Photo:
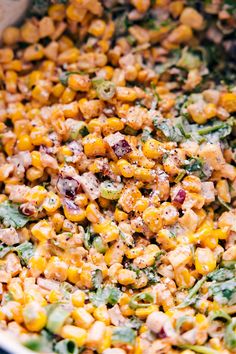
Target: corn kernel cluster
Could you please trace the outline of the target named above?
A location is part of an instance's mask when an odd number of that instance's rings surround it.
[[[175,354],[182,353],[228,354],[236,352],[236,273],[236,152],[235,148],[236,80],[235,59],[236,7],[232,1],[142,0],[76,0],[43,2],[35,0],[32,12],[20,27],[8,27],[3,32],[0,53],[0,281],[0,329],[11,333],[30,349],[43,353],[74,354]]]

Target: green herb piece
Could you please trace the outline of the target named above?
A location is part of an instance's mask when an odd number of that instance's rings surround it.
[[[134,316],[127,322],[126,321],[126,326],[131,328],[135,330],[139,330],[143,323],[140,319]]]
[[[94,289],[96,289],[100,288],[103,280],[102,271],[99,269],[97,269],[92,272],[92,281]]]
[[[183,49],[181,58],[180,58],[176,64],[176,66],[180,67],[187,70],[188,71],[199,68],[202,64],[202,63],[198,55],[194,54],[190,52],[185,49]]]
[[[193,317],[192,317],[188,315],[186,315],[179,317],[176,321],[176,325],[175,325],[177,333],[179,334],[181,333],[181,329],[184,324],[187,323],[192,323],[190,324],[194,323],[194,321]]]
[[[189,292],[189,293],[185,299],[181,304],[176,307],[178,308],[184,308],[192,304],[194,296],[197,294],[203,284],[206,280],[206,276],[203,276],[194,286]]]
[[[54,348],[55,352],[59,354],[78,354],[79,352],[78,348],[76,344],[73,340],[65,339],[63,340],[62,340],[57,343],[56,344]]]
[[[0,218],[5,226],[7,227],[11,226],[17,229],[17,228],[21,228],[25,226],[28,222],[29,218],[20,213],[18,209],[18,205],[11,203],[8,201],[4,201],[4,202],[0,204]]]
[[[137,294],[132,297],[129,303],[129,307],[132,309],[145,308],[149,306],[154,302],[154,300],[153,296],[149,293],[139,293],[141,294]],[[144,301],[145,302],[140,302],[140,301]]]
[[[92,81],[93,86],[96,90],[97,94],[100,99],[105,101],[108,100],[112,99],[114,96],[116,91],[116,87],[114,83],[110,81],[102,79],[95,79],[93,80]]]
[[[233,321],[229,323],[226,327],[224,338],[224,340],[226,347],[230,350],[235,351],[236,345],[236,335],[235,331],[236,325],[236,320],[234,319]]]
[[[41,352],[45,349],[43,343],[42,344],[42,340],[41,336],[39,336],[31,338],[24,342],[23,343],[24,346],[29,349],[36,352]]]
[[[136,334],[134,330],[128,327],[118,327],[114,329],[112,335],[112,343],[114,344],[118,343],[127,344],[134,344]]]
[[[79,130],[79,134],[83,137],[87,136],[89,133],[88,129],[85,125]]]
[[[156,263],[153,268],[153,266],[151,267],[147,267],[143,269],[142,270],[143,273],[147,276],[148,280],[148,285],[152,285],[158,283],[160,280],[160,278],[156,271]]]
[[[120,196],[123,188],[124,187],[123,183],[113,182],[109,180],[105,181],[100,184],[100,192],[102,197],[109,200],[115,200],[119,199]]]
[[[119,289],[111,286],[106,286],[108,287],[100,288],[95,292],[92,292],[89,294],[90,300],[96,307],[98,307],[102,305],[109,304],[113,306],[117,303],[122,293],[121,292]]]
[[[152,130],[149,128],[144,128],[141,136],[141,140],[142,142],[146,142],[148,140],[152,138],[152,134],[151,136]]]
[[[163,122],[159,123],[158,121],[154,119],[153,123],[155,128],[161,132],[168,141],[180,142],[183,141],[184,137],[180,130],[177,126],[172,126],[168,123],[167,122]]]
[[[60,304],[54,304],[56,305],[50,308],[49,311],[48,318],[46,328],[51,332],[55,334],[59,334],[60,330],[68,317],[69,317],[70,313],[70,311],[65,308],[66,307]]]
[[[128,125],[126,125],[123,131],[123,133],[127,135],[136,136],[138,135],[138,131],[134,129]]]
[[[92,245],[98,252],[103,254],[105,253],[107,249],[107,245],[105,244],[104,243],[101,237],[100,236],[96,236],[93,241]]]
[[[222,260],[221,265],[221,267],[223,267],[227,269],[230,269],[235,270],[236,268],[236,261],[230,261]]]
[[[33,351],[44,353],[51,352],[49,353],[53,352],[53,343],[54,339],[53,334],[45,330],[42,330],[40,334],[41,335],[33,335],[32,337],[25,341],[23,343],[24,346]]]
[[[69,139],[72,140],[76,140],[80,137],[83,137],[89,134],[89,132],[86,125],[83,121],[79,121],[73,120],[74,121],[72,126],[71,127]]]
[[[79,74],[79,75],[83,74],[83,72],[75,71],[70,71],[72,72],[67,71],[62,73],[61,74],[59,77],[59,81],[60,81],[62,85],[67,86],[68,84],[68,80],[70,75],[75,74]]]
[[[92,244],[91,239],[92,235],[90,226],[88,226],[85,231],[84,236],[84,246],[88,251],[91,248]]]
[[[23,266],[27,266],[30,259],[33,256],[34,252],[34,247],[32,243],[27,241],[25,241],[25,242],[14,248],[17,253]]]
[[[186,175],[186,171],[183,171],[179,172],[179,173],[175,179],[174,181],[175,183],[179,183],[184,177]]]
[[[202,135],[206,135],[217,131],[222,131],[222,133],[220,137],[223,138],[231,133],[232,128],[226,123],[219,123],[221,124],[217,124],[203,128],[198,130],[198,134],[202,136]]]
[[[182,166],[188,173],[193,174],[197,176],[202,179],[204,179],[206,176],[205,169],[205,165],[203,161],[199,158],[191,158]]]
[[[226,281],[214,283],[214,281],[209,287],[209,293],[215,298],[213,299],[223,305],[227,305],[230,306],[236,304],[236,278],[234,277],[235,278]]]
[[[7,254],[13,250],[14,250],[14,247],[10,246],[6,246],[0,245],[0,259],[4,258]]]
[[[231,318],[226,312],[222,310],[217,310],[219,311],[212,311],[210,314],[209,320],[212,321],[217,320],[221,320],[222,322],[222,320],[227,323],[230,323],[232,319]]]
[[[207,275],[207,279],[211,280],[212,281],[221,282],[234,278],[235,274],[235,272],[233,270],[221,268],[212,272]]]
[[[178,348],[183,349],[187,349],[197,352],[195,353],[204,354],[220,354],[220,352],[216,350],[209,348],[205,346],[195,345],[180,345],[182,346],[178,346]]]

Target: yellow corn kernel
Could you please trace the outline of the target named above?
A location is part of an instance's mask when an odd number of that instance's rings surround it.
[[[220,199],[227,203],[230,203],[231,199],[231,196],[228,183],[226,179],[222,179],[217,182],[216,187],[217,193]]]
[[[118,273],[118,282],[123,285],[130,285],[135,283],[136,277],[137,277],[135,272],[127,269],[120,269]]]
[[[122,176],[126,178],[132,178],[134,175],[134,168],[129,162],[124,159],[119,159],[117,163],[117,166]]]
[[[60,291],[58,290],[53,289],[53,291],[52,289],[48,295],[48,301],[53,304],[54,303],[58,303],[60,301],[61,297],[62,296]]]
[[[102,353],[107,349],[111,347],[111,341],[112,331],[111,327],[107,327],[105,331],[105,333],[103,337],[103,339],[99,345],[97,349],[97,352],[100,354]]]
[[[227,239],[228,235],[229,234],[225,231],[221,229],[214,229],[216,230],[212,230],[212,234],[216,237],[221,240],[223,240]]]
[[[86,9],[82,9],[81,7],[76,6],[76,4],[72,4],[68,6],[66,10],[66,16],[67,16],[69,20],[76,22],[81,22],[85,16],[86,13]]]
[[[96,19],[92,21],[88,29],[88,32],[94,36],[97,37],[101,37],[103,35],[106,28],[106,24],[103,20],[97,19]]]
[[[102,129],[102,124],[100,120],[98,119],[92,119],[88,124],[88,129],[90,133],[95,133],[100,134]]]
[[[86,297],[85,293],[81,290],[77,290],[72,294],[71,299],[73,306],[80,307],[84,306],[85,301]]]
[[[136,92],[133,88],[125,87],[117,87],[116,92],[116,96],[118,100],[122,101],[131,102],[135,101],[138,97]]]
[[[117,208],[116,208],[114,213],[114,217],[115,221],[120,222],[128,219],[128,214],[122,211]]]
[[[69,88],[75,91],[80,91],[85,92],[89,91],[91,84],[91,82],[88,75],[71,74],[68,79],[68,84]]]
[[[3,64],[8,63],[12,61],[14,57],[14,53],[12,49],[10,48],[4,48],[0,49],[0,64]]]
[[[46,189],[42,186],[34,186],[28,193],[27,191],[26,197],[27,201],[31,202],[32,201],[36,203],[37,205],[41,204],[44,200],[47,194],[47,193]]]
[[[203,29],[204,21],[203,16],[198,11],[191,7],[185,7],[180,17],[180,22],[185,25],[189,26],[195,30],[198,31],[202,29]]]
[[[72,340],[80,347],[84,345],[87,337],[87,332],[85,329],[77,327],[77,326],[70,325],[66,325],[64,326],[63,326],[61,331],[60,334],[63,337],[61,338]]]
[[[119,200],[119,204],[122,208],[124,211],[128,213],[132,211],[138,199],[140,199],[142,196],[141,192],[139,190],[136,186],[132,186],[132,187],[125,188],[122,192],[121,196]]]
[[[65,91],[65,87],[60,83],[56,84],[55,87],[54,85],[52,89],[52,93],[55,97],[59,97],[58,98],[62,96],[63,92]]]
[[[52,213],[56,211],[61,205],[60,199],[58,195],[51,191],[49,192],[48,192],[47,196],[43,203],[43,207],[48,213]]]
[[[100,344],[104,337],[105,333],[106,327],[105,323],[100,321],[96,321],[89,330],[88,333],[86,343],[87,347],[98,348]]]
[[[41,60],[44,56],[44,49],[42,45],[37,43],[38,44],[33,44],[29,46],[25,49],[23,57],[25,61],[34,61]]]
[[[219,105],[223,107],[227,112],[232,113],[236,111],[236,93],[222,93],[220,99]]]
[[[70,103],[75,99],[76,93],[77,92],[73,91],[70,87],[67,87],[63,92],[62,96],[61,97],[61,103],[66,104]]]
[[[45,220],[41,220],[33,226],[31,230],[33,236],[40,241],[44,241],[48,239],[52,238],[53,234],[53,230],[51,225]]]
[[[181,267],[176,268],[175,272],[174,273],[176,284],[181,288],[189,288],[192,286],[192,282],[191,275],[188,269],[185,267],[179,266]]]
[[[10,46],[16,44],[20,39],[20,30],[16,27],[8,27],[4,29],[2,33],[2,39],[5,44]]]
[[[94,232],[99,233],[102,237],[103,241],[107,243],[110,242],[117,240],[119,237],[119,230],[117,226],[109,221],[105,221],[105,222],[93,225]]]
[[[64,19],[65,15],[65,5],[61,4],[54,4],[50,6],[48,10],[48,14],[53,20],[58,21],[62,21]]]
[[[29,268],[32,275],[32,276],[36,278],[37,277],[44,272],[44,271],[46,267],[46,259],[44,257],[35,255],[31,257],[29,261]]]
[[[160,214],[158,209],[154,207],[148,207],[143,213],[143,220],[148,226],[152,232],[157,232],[161,229],[162,223],[160,218]]]
[[[104,136],[105,135],[107,135],[112,134],[123,129],[124,129],[124,124],[119,118],[113,117],[112,118],[108,118],[106,122],[104,124],[102,128]]]
[[[17,144],[18,149],[21,151],[28,151],[26,150],[31,151],[33,148],[33,146],[31,142],[30,136],[27,134],[22,134],[19,138]]]
[[[45,137],[46,131],[44,128],[38,127],[36,127],[32,129],[31,132],[30,136],[32,144],[37,145],[44,145],[48,146],[48,139],[46,135]]]
[[[78,267],[71,265],[68,269],[68,276],[67,274],[69,282],[74,283],[72,284],[77,284],[75,283],[79,282],[80,278],[80,272]]]
[[[68,49],[61,53],[58,57],[58,59],[57,59],[59,64],[72,63],[76,62],[78,60],[80,51],[79,53],[79,51],[78,48],[75,47]]]
[[[96,320],[99,321],[104,322],[108,327],[110,324],[110,318],[106,305],[102,305],[98,307],[94,310],[93,315]]]
[[[68,265],[58,257],[54,256],[50,258],[45,269],[44,274],[47,279],[54,279],[62,282],[66,280],[67,279],[68,269]]]
[[[63,208],[64,213],[66,218],[71,221],[74,222],[81,222],[85,219],[86,215],[86,213],[85,209],[77,207],[79,208],[74,209],[76,210],[67,207],[67,205],[64,205]]]
[[[162,157],[163,153],[162,144],[156,140],[154,139],[149,139],[144,143],[143,147],[143,151],[144,155],[148,158],[154,159],[158,159],[158,158]]]
[[[9,111],[9,115],[10,119],[14,122],[21,119],[24,119],[24,112],[25,108],[23,104],[20,102],[18,102],[10,105],[11,109]]]
[[[75,323],[78,327],[83,327],[81,328],[87,329],[91,326],[94,321],[94,319],[92,315],[83,308],[81,307],[77,307],[72,313],[72,318],[74,319]]]
[[[42,307],[36,302],[33,302],[26,304],[23,310],[23,314],[24,322],[28,330],[34,332],[38,332],[45,326],[47,321],[47,317],[46,310]]]
[[[124,257],[125,247],[124,245],[119,243],[120,242],[114,242],[111,247],[107,250],[105,254],[104,259],[107,265],[109,265],[109,266],[116,263],[122,263],[123,257]]]
[[[213,250],[217,247],[218,243],[218,240],[217,233],[212,232],[215,230],[212,230],[209,236],[202,238],[201,242],[201,246],[209,248],[209,249]]]
[[[17,84],[18,76],[16,72],[14,71],[10,71],[10,70],[6,72],[5,79],[6,88],[8,92],[12,93],[16,93],[17,89]]]
[[[102,138],[97,136],[93,134],[90,134],[83,138],[83,142],[82,142],[84,147],[84,151],[87,157],[89,157],[104,156],[106,153],[106,147],[105,143]]]
[[[150,6],[150,1],[148,0],[131,0],[131,3],[134,5],[138,12],[145,13],[148,9]]]
[[[189,26],[181,24],[182,25],[180,25],[174,29],[168,37],[168,41],[175,44],[186,43],[188,43],[192,37],[193,35],[192,29]]]
[[[8,291],[10,292],[13,299],[15,301],[22,303],[24,302],[24,293],[21,285],[20,282],[15,281],[13,281],[17,279],[12,279],[8,285]]]
[[[156,305],[151,305],[145,308],[139,308],[135,310],[135,315],[140,318],[143,319],[144,319],[150,314],[155,311],[158,311],[159,309],[160,308]]]
[[[43,175],[43,169],[38,169],[34,167],[31,167],[27,170],[26,175],[27,179],[32,182],[42,177]]]
[[[101,216],[98,206],[94,203],[90,202],[92,203],[89,203],[86,209],[86,216],[89,221],[93,223],[97,223],[99,220],[99,219]]]
[[[212,251],[208,248],[197,248],[196,252],[195,253],[195,265],[197,272],[203,275],[207,274],[212,271],[216,268],[216,260],[214,255]]]

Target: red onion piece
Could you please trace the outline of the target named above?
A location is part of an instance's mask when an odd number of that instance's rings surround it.
[[[73,199],[74,199],[77,194],[79,190],[80,185],[79,182],[70,176],[67,176],[63,177],[62,175],[59,175],[57,182],[57,189],[60,194],[68,198]]]
[[[173,200],[173,202],[180,203],[178,204],[183,204],[185,200],[186,194],[185,190],[181,189],[179,189]]]

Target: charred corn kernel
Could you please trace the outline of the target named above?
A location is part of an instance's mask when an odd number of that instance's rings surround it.
[[[43,203],[43,207],[48,213],[52,213],[56,211],[61,205],[60,199],[57,194],[56,194],[53,192],[48,192],[47,196]]]
[[[45,220],[41,220],[33,226],[31,230],[32,234],[36,239],[40,241],[44,241],[51,238],[53,234],[53,230],[51,225]]]
[[[195,253],[195,265],[197,272],[203,275],[207,274],[212,271],[216,268],[216,260],[214,255],[212,251],[208,248],[197,248],[196,252]]]
[[[143,147],[143,151],[144,155],[148,158],[154,159],[158,159],[158,158],[162,157],[163,154],[161,146],[163,145],[155,139],[149,139],[144,143]]]
[[[119,170],[123,177],[128,178],[132,178],[134,175],[134,167],[127,161],[123,159],[121,159],[117,162],[117,166]]]
[[[160,308],[156,305],[151,305],[146,308],[139,308],[135,310],[135,315],[139,318],[143,319],[147,317],[149,315],[155,311],[158,311],[159,309]]]
[[[37,303],[35,302],[31,302],[24,306],[23,313],[24,322],[28,330],[33,332],[37,332],[41,330],[46,324],[47,318],[46,310]]]
[[[76,290],[71,296],[72,304],[77,307],[81,307],[84,306],[86,296],[84,292],[81,290]]]
[[[143,213],[143,221],[147,224],[151,231],[156,232],[157,232],[161,229],[162,223],[160,218],[160,214],[157,208],[153,207],[148,207]]]
[[[94,319],[92,315],[83,308],[81,307],[77,308],[72,312],[72,318],[74,319],[75,323],[78,327],[83,327],[81,328],[87,329],[91,326],[94,321]]]
[[[70,283],[75,284],[78,282],[79,282],[80,278],[80,272],[78,267],[71,265],[68,269],[68,279]]]
[[[103,156],[106,154],[106,147],[105,143],[102,138],[92,134],[90,134],[83,138],[84,153],[85,151],[86,156],[90,157]]]
[[[87,332],[85,329],[77,327],[77,326],[70,325],[66,325],[62,327],[60,334],[63,337],[61,338],[72,340],[80,347],[84,345],[86,341],[87,333]]]
[[[135,272],[127,269],[121,269],[118,273],[118,282],[121,284],[126,286],[127,285],[134,284],[137,276]]]
[[[110,317],[106,306],[104,305],[102,305],[98,307],[94,310],[93,315],[93,317],[98,321],[104,322],[108,327],[110,324]]]
[[[46,259],[44,257],[35,255],[31,257],[29,261],[29,265],[30,271],[33,277],[37,277],[44,272],[44,271],[46,267]]]
[[[227,112],[232,113],[236,111],[236,93],[222,93],[220,99],[219,105],[223,107]]]
[[[114,217],[115,221],[120,222],[128,219],[128,214],[122,211],[117,208],[116,208],[114,213]]]

